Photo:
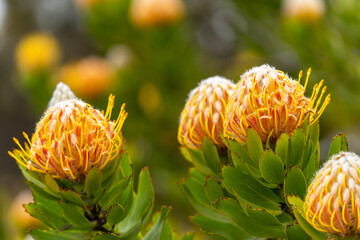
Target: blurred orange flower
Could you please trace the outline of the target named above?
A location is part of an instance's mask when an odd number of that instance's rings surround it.
[[[73,90],[75,94],[86,98],[90,98],[94,99],[102,95],[108,91],[114,84],[115,79],[114,76],[114,70],[109,66],[108,62],[101,58],[93,56],[91,56],[80,60],[80,61],[63,66],[60,70],[59,77],[59,81],[63,82],[69,86]]]
[[[183,17],[185,8],[184,7],[184,3],[180,0],[132,0],[130,8],[130,19],[133,24],[137,26],[144,26],[142,27],[150,26],[163,25],[171,23],[177,21]]]

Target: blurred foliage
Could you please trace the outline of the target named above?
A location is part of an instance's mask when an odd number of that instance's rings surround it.
[[[82,61],[82,57],[96,54],[109,63],[115,74],[115,81],[106,88],[98,87],[102,92],[94,98],[73,90],[98,108],[105,108],[108,93],[115,93],[118,102],[126,102],[129,116],[124,129],[124,135],[128,138],[127,147],[138,171],[145,165],[149,165],[158,201],[157,204],[171,204],[181,219],[193,212],[175,184],[184,175],[189,165],[180,156],[176,139],[179,115],[184,105],[187,94],[200,80],[213,75],[223,75],[237,82],[240,74],[252,66],[267,63],[285,71],[295,78],[300,69],[312,68],[309,89],[324,76],[333,99],[321,121],[322,137],[341,128],[356,129],[360,112],[360,86],[359,82],[360,48],[360,3],[355,0],[325,0],[325,13],[312,22],[296,17],[289,18],[284,12],[286,0],[269,1],[265,0],[251,1],[221,0],[184,0],[184,6],[179,8],[176,16],[165,21],[150,21],[145,24],[134,24],[131,19],[131,5],[134,0],[81,0],[77,1],[37,0],[32,4],[17,0],[7,0],[7,33],[9,46],[13,46],[13,42],[30,31],[43,31],[52,33],[58,40],[62,50],[63,66],[73,62]],[[14,83],[34,108],[31,112],[36,112],[38,116],[46,107],[56,83],[60,78],[59,69],[50,69],[28,72],[24,76],[19,68]],[[188,228],[187,223],[178,223],[182,227]],[[290,0],[287,8],[292,6]]]

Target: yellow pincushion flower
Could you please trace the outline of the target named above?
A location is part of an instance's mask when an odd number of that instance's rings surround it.
[[[82,178],[93,167],[103,168],[106,164],[114,159],[121,151],[123,147],[123,140],[121,132],[122,125],[127,116],[123,105],[116,121],[111,121],[110,119],[114,103],[114,96],[110,95],[107,109],[105,114],[80,100],[72,98],[73,94],[58,94],[57,90],[60,91],[64,89],[61,84],[53,94],[55,98],[60,98],[59,102],[51,101],[49,109],[45,113],[41,120],[37,124],[35,132],[30,140],[26,132],[24,135],[28,142],[24,147],[20,146],[18,139],[14,139],[20,149],[8,153],[22,165],[31,170],[44,173],[48,173],[55,177],[77,180]]]
[[[223,124],[226,105],[234,87],[234,84],[230,81],[224,78],[218,76],[209,78],[201,82],[198,87],[197,87],[191,91],[184,109],[181,114],[178,132],[178,139],[179,143],[191,149],[200,149],[202,146],[202,142],[205,136],[209,138],[214,143],[219,146],[223,145],[221,140],[219,134],[223,132]]]
[[[59,80],[70,86],[70,87],[77,95],[89,98],[96,98],[100,96],[106,92],[114,83],[114,72],[108,63],[108,62],[101,58],[93,56],[91,56],[81,60],[77,62],[66,65],[60,70],[59,76]]]
[[[315,178],[309,187],[307,195],[304,204],[304,211],[306,220],[315,228],[320,231],[327,232],[338,235],[351,236],[360,231],[360,187],[359,183],[360,171],[360,159],[356,154],[349,152],[340,152],[339,154],[333,155],[317,173]]]
[[[184,5],[182,0],[132,0],[130,8],[130,19],[134,25],[145,27],[149,26],[153,26],[162,25],[174,22],[182,18],[184,14]]]
[[[43,33],[35,33],[27,36],[21,40],[17,46],[16,51],[16,60],[17,66],[21,72],[28,72],[48,69],[54,66],[59,60],[60,56],[60,52],[58,44],[56,40],[52,35]]]
[[[229,100],[226,111],[224,136],[234,139],[239,142],[246,142],[246,137],[247,129],[252,128],[256,130],[264,143],[269,139],[277,139],[281,133],[291,133],[309,118],[311,124],[315,123],[323,112],[330,100],[330,93],[325,99],[321,105],[321,101],[327,87],[322,88],[323,81],[315,85],[311,97],[308,98],[304,95],[310,72],[309,68],[304,88],[300,83],[302,72],[300,72],[298,81],[294,81],[284,73],[273,68],[267,65],[263,65],[259,67],[255,67],[243,74],[240,81],[235,88]]]

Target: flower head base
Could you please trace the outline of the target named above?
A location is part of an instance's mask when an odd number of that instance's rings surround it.
[[[223,125],[226,105],[234,87],[234,84],[230,81],[224,78],[216,76],[217,77],[212,77],[202,81],[196,88],[191,91],[184,109],[181,114],[178,132],[178,140],[180,144],[192,149],[200,149],[202,146],[202,142],[205,136],[209,138],[214,143],[219,146],[223,145],[221,140],[219,134],[223,132]]]
[[[330,101],[330,93],[325,99],[321,105],[321,101],[327,87],[322,88],[323,80],[314,86],[310,99],[304,96],[310,73],[310,69],[308,70],[304,88],[300,83],[302,75],[302,70],[299,74],[299,80],[295,81],[289,78],[286,74],[267,65],[253,68],[241,76],[241,80],[235,88],[229,100],[226,111],[224,135],[239,142],[246,142],[246,137],[247,129],[252,128],[256,130],[264,143],[270,139],[277,139],[281,133],[291,133],[309,118],[310,124],[316,123]],[[320,97],[318,95],[321,89]]]
[[[27,36],[20,41],[16,49],[16,60],[17,66],[21,72],[27,72],[43,70],[49,69],[54,66],[58,61],[60,57],[60,52],[58,44],[56,40],[52,35],[41,33],[35,33]]]
[[[36,131],[30,140],[27,134],[23,133],[28,142],[23,148],[17,139],[14,139],[20,149],[8,153],[22,165],[31,170],[39,172],[51,174],[53,177],[66,178],[73,180],[78,180],[85,176],[91,168],[96,167],[103,168],[106,164],[114,159],[121,151],[123,147],[123,140],[121,132],[122,125],[127,116],[123,105],[116,121],[110,121],[115,97],[110,94],[107,110],[105,114],[93,108],[89,105],[77,99],[72,99],[59,102],[47,110],[42,118],[38,123],[36,127]]]
[[[359,181],[360,173],[360,159],[356,154],[349,152],[340,152],[339,154],[333,155],[327,163],[318,172],[314,180],[309,187],[304,206],[304,211],[306,219],[317,230],[339,235],[351,235],[360,231],[360,185]]]

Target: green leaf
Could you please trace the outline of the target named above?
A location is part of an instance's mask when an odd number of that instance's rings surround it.
[[[314,175],[319,168],[319,155],[320,151],[319,144],[318,142],[314,149],[312,154],[311,155],[308,163],[304,169],[302,169],[302,171],[305,177],[307,184],[310,184]]]
[[[298,196],[303,199],[305,198],[307,187],[305,178],[301,170],[297,167],[294,167],[290,168],[285,177],[284,188],[284,193],[287,195],[294,195]]]
[[[227,190],[231,193],[234,192],[242,199],[251,206],[256,208],[260,207],[266,209],[270,211],[281,212],[279,201],[280,202],[284,201],[272,191],[268,188],[262,185],[251,176],[243,173],[236,168],[229,166],[227,166],[222,169],[222,173],[223,181]]]
[[[340,133],[340,134],[334,137],[333,137],[329,150],[327,158],[328,159],[333,155],[338,153],[341,151],[349,151],[347,140],[347,137],[345,133]]]
[[[271,213],[263,209],[255,209],[248,206],[244,206],[245,209],[244,209],[248,216],[254,220],[254,221],[267,225],[276,226],[280,226],[282,225],[275,216]]]
[[[189,149],[190,156],[195,167],[200,171],[205,174],[212,174],[212,172],[207,163],[204,157],[203,152],[199,151],[200,150],[195,150]]]
[[[216,146],[206,137],[205,137],[202,144],[202,149],[205,161],[216,177],[219,174],[220,170],[220,166],[221,164],[219,156],[217,150]]]
[[[287,201],[288,201],[291,207],[295,207],[300,213],[301,214],[303,215],[304,214],[303,209],[304,202],[300,197],[293,195],[288,195],[287,197]]]
[[[113,226],[121,221],[126,215],[125,209],[119,204],[118,203],[113,205],[109,208],[109,209],[106,216],[107,222],[111,225],[109,226]]]
[[[98,167],[93,167],[87,174],[85,180],[85,189],[88,196],[92,196],[100,192],[101,190],[101,185],[102,179],[101,172]]]
[[[77,231],[68,231],[59,233],[52,230],[47,230],[35,229],[30,232],[30,235],[36,240],[87,240],[90,238],[89,237],[86,233]]]
[[[59,206],[60,206],[65,217],[69,222],[69,223],[73,224],[73,227],[77,229],[87,230],[88,231],[92,229],[95,225],[96,224],[91,223],[85,216],[83,210],[73,205],[68,204],[64,203],[66,202],[58,201]]]
[[[117,225],[116,224],[116,229],[121,233],[126,232],[132,229],[139,221],[142,225],[141,221],[147,212],[152,211],[152,207],[154,202],[154,191],[151,182],[149,171],[147,167],[146,167],[141,170],[139,177],[139,182],[138,186],[137,195],[134,202],[129,214],[126,217],[126,218]]]
[[[289,135],[283,132],[277,140],[275,150],[276,154],[278,154],[283,163],[283,165],[286,165],[287,161],[288,150],[289,140]]]
[[[44,179],[45,184],[49,190],[56,194],[60,191],[59,187],[57,183],[54,179],[50,174],[45,174]]]
[[[291,225],[286,228],[286,239],[289,240],[311,240],[311,237],[303,230],[299,224],[294,224],[296,225]]]
[[[90,240],[119,240],[124,239],[112,233],[100,233],[98,234],[97,234],[91,237]]]
[[[260,137],[258,133],[253,129],[249,128],[247,131],[247,140],[246,142],[248,151],[251,158],[256,165],[258,165],[259,159],[263,150],[263,145]]]
[[[221,187],[221,183],[217,181],[213,178],[209,176],[209,177],[206,178],[204,188],[205,186],[205,192],[210,202],[212,202],[221,198],[224,197],[223,188]]]
[[[233,163],[237,168],[249,168],[252,174],[253,175],[257,177],[261,176],[261,174],[259,168],[259,164],[254,162],[249,155],[246,144],[242,144],[237,142],[233,140],[228,140],[230,147],[231,154]],[[249,171],[246,169],[244,169],[244,173],[245,172]]]
[[[24,207],[27,213],[28,213],[32,216],[38,219],[46,225],[52,228],[57,229],[62,227],[66,225],[66,223],[64,220],[63,216],[58,214],[59,213],[51,212],[48,209],[41,205],[39,204],[32,203],[24,205]]]
[[[226,221],[228,219],[219,213],[212,207],[211,202],[208,198],[206,194],[204,186],[204,182],[201,182],[197,179],[191,176],[190,176],[183,178],[179,185],[180,188],[188,198],[193,207],[200,213],[205,216],[212,219]]]
[[[189,150],[184,146],[181,146],[179,147],[181,155],[188,161],[191,163],[193,163],[191,157]]]
[[[215,221],[217,220],[207,218],[201,215],[197,215],[190,217],[190,220],[199,226],[205,232],[219,235],[225,239],[235,239],[239,240],[244,239],[248,239],[249,235],[242,230],[233,223],[231,222],[227,222]]]
[[[193,240],[194,238],[194,233],[192,232],[187,233],[183,234],[183,237],[182,235],[181,240]]]
[[[85,203],[77,193],[71,190],[62,190],[59,192],[62,199],[63,200],[66,202],[74,204],[82,207],[86,205]]]
[[[251,235],[259,237],[268,238],[280,238],[285,237],[285,230],[283,226],[273,226],[257,222],[250,218],[244,211],[241,205],[236,201],[232,199],[228,198],[224,198],[214,203],[214,207],[217,209],[230,219],[235,224],[241,229]]]
[[[319,141],[320,127],[319,121],[316,121],[316,122],[312,124],[312,125],[308,127],[308,134],[312,142],[313,141],[315,143]]]
[[[161,235],[162,231],[163,225],[167,216],[171,210],[171,208],[169,207],[164,207],[164,205],[161,209],[160,215],[157,221],[152,227],[148,233],[141,239],[144,240],[160,240]]]
[[[315,160],[311,158],[313,153],[315,150],[315,148],[313,146],[313,142],[311,140],[307,140],[305,146],[303,158],[303,161],[301,163],[301,170],[304,170],[310,161],[311,162]]]
[[[296,166],[300,163],[301,163],[303,156],[305,144],[305,139],[304,130],[300,128],[297,128],[292,134],[290,138],[289,151],[286,165],[287,169],[291,166]]]
[[[279,156],[275,155],[271,150],[268,150],[264,151],[260,158],[260,170],[264,179],[270,183],[276,184],[280,184],[283,183],[285,173],[284,166]]]
[[[131,188],[131,196],[132,194],[132,188],[131,183],[132,185],[131,177],[127,176],[118,181],[117,183],[113,184],[112,188],[110,189],[105,190],[104,194],[100,197],[99,202],[103,209],[106,209],[112,205],[118,202],[120,202],[121,198],[128,187]]]

